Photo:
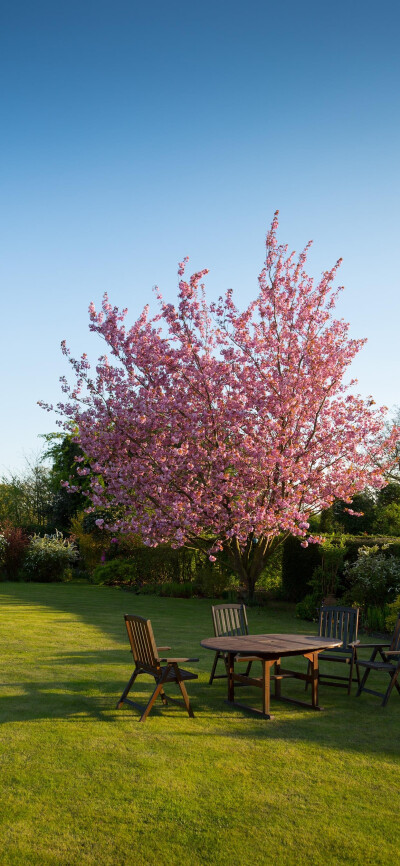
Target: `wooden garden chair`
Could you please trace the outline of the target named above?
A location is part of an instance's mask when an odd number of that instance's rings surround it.
[[[248,635],[248,624],[245,604],[233,603],[219,604],[211,607],[215,637],[244,635]],[[225,652],[216,651],[209,681],[210,686],[215,678],[225,678],[228,676],[227,661],[228,657]],[[245,675],[248,677],[253,658],[245,657],[238,655],[235,661],[247,661],[248,664]],[[216,668],[219,660],[223,660],[225,667],[225,674],[216,674]]]
[[[357,698],[363,691],[383,698],[381,706],[386,706],[394,685],[400,695],[400,687],[397,681],[400,673],[400,614],[399,614],[390,644],[381,643],[365,644],[360,645],[360,648],[369,647],[374,649],[369,660],[358,659],[357,646],[355,650],[357,671],[361,667],[366,668],[357,692]],[[372,689],[366,688],[365,684],[371,671],[383,672],[388,674],[390,681],[388,686],[386,692],[379,692]],[[375,660],[379,652],[380,660]]]
[[[133,673],[117,704],[117,710],[125,703],[142,711],[140,721],[144,722],[157,698],[160,697],[164,706],[170,702],[185,706],[190,717],[194,716],[186,689],[184,684],[184,680],[198,679],[197,675],[179,667],[180,663],[197,662],[199,658],[168,658],[159,656],[159,651],[170,650],[169,646],[157,647],[155,641],[150,620],[134,615],[125,615],[124,617],[135,665]],[[132,701],[127,697],[136,679],[141,674],[146,674],[154,677],[156,686],[146,708]],[[183,702],[165,695],[164,686],[177,683],[182,694]]]
[[[341,640],[342,646],[319,654],[319,663],[324,662],[344,663],[349,666],[349,673],[345,677],[334,673],[329,674],[319,670],[318,680],[320,684],[347,688],[347,693],[350,694],[352,682],[360,682],[359,673],[356,667],[357,677],[353,680],[353,673],[356,655],[356,648],[359,643],[357,636],[358,631],[359,609],[345,606],[324,606],[320,607],[318,636]]]

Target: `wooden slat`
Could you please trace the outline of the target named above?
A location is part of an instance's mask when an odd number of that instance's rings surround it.
[[[353,608],[338,606],[322,606],[320,611],[319,626],[319,635],[325,637],[331,637],[334,639],[341,640],[343,644],[342,650],[347,649],[350,643],[357,639],[358,621],[359,612],[357,608]]]

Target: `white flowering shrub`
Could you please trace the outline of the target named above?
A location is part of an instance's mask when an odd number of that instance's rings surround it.
[[[346,600],[358,604],[364,611],[369,606],[378,606],[383,607],[394,599],[400,592],[400,560],[393,556],[385,554],[380,546],[376,545],[372,547],[359,547],[357,560],[353,564],[345,563],[344,574],[349,583],[349,588],[346,594]]]
[[[62,581],[66,570],[70,568],[79,557],[79,552],[74,542],[63,538],[62,533],[57,531],[52,535],[46,535],[42,537],[38,535],[33,536],[28,547],[23,570],[27,580],[42,582],[51,582]]]

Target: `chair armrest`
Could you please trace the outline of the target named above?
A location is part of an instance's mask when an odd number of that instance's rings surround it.
[[[160,662],[171,663],[179,663],[198,662],[200,658],[191,658],[185,657],[179,658],[175,657],[177,658],[162,658],[161,657]]]
[[[381,648],[390,646],[390,643],[362,643],[358,642],[361,649],[366,648],[377,648],[381,647]]]
[[[361,645],[359,640],[358,639],[348,644],[349,647],[354,648]]]
[[[388,651],[384,654],[387,656],[400,656],[400,650],[394,650],[390,651]]]
[[[157,649],[159,651],[164,651],[169,650],[172,648],[169,646],[158,646]]]

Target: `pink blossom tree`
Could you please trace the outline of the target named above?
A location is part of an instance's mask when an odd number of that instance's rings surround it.
[[[105,294],[100,312],[90,305],[90,329],[104,338],[113,360],[103,354],[92,377],[86,354],[79,361],[69,358],[77,377],[73,388],[61,377],[68,402],[57,404],[67,430],[76,427],[76,440],[85,455],[79,472],[90,477],[90,508],[117,509],[118,518],[97,521],[114,531],[140,533],[146,545],[192,546],[207,552],[212,562],[220,549],[228,553],[234,571],[252,592],[269,556],[289,533],[301,538],[304,545],[319,539],[309,533],[309,517],[330,506],[336,497],[347,501],[368,486],[378,489],[385,484],[384,473],[390,465],[398,430],[385,433],[385,409],[375,409],[372,401],[353,395],[343,381],[346,371],[365,341],[348,338],[348,324],[331,316],[338,291],[332,288],[339,262],[315,284],[304,270],[309,244],[297,259],[276,241],[277,212],[266,240],[266,262],[259,278],[259,294],[242,313],[235,307],[231,289],[213,305],[206,302],[202,280],[207,269],[184,279],[187,258],[179,266],[179,305],[166,304],[157,290],[160,313],[151,319],[147,307],[129,330],[124,326],[125,312],[111,306]]]

